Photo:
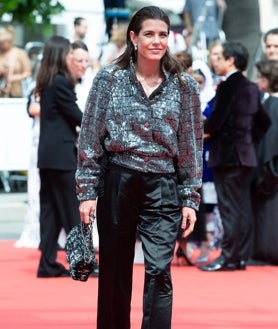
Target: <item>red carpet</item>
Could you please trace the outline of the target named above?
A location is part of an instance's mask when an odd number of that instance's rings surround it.
[[[194,267],[178,266],[173,265],[172,270],[174,289],[174,303],[172,329],[235,329],[242,328],[263,329],[278,328],[278,267],[264,266],[249,266],[246,271],[207,273],[201,271]],[[41,279],[36,278],[36,272],[39,256],[39,251],[32,249],[17,249],[13,247],[13,241],[0,241],[0,329],[7,329],[96,329],[96,314],[97,278],[91,278],[85,283],[75,281],[70,278],[61,278]],[[132,305],[131,329],[140,329],[142,289],[143,285],[143,265],[134,265],[134,285]],[[59,256],[63,262],[66,255],[61,251]]]

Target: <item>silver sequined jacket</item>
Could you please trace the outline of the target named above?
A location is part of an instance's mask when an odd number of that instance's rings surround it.
[[[187,73],[182,76],[185,82],[184,87],[179,81],[177,75],[164,71],[165,81],[147,98],[140,83],[136,78],[134,65],[132,63],[128,70],[115,70],[115,66],[111,65],[101,70],[96,76],[89,94],[84,115],[82,121],[78,151],[78,168],[76,174],[78,200],[93,200],[97,198],[100,175],[101,161],[104,153],[103,144],[108,153],[111,162],[140,172],[169,173],[177,172],[180,193],[183,201],[183,205],[197,209],[200,201],[198,190],[201,186],[202,168],[203,125],[201,115],[198,90],[195,82]]]

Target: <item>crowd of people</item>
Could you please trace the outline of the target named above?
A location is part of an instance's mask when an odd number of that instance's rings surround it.
[[[175,254],[179,264],[194,266],[203,271],[242,271],[252,264],[278,265],[277,219],[278,177],[277,118],[278,100],[278,28],[270,29],[264,36],[264,56],[256,64],[257,78],[253,82],[245,74],[249,58],[246,46],[236,41],[221,40],[218,29],[208,26],[209,33],[204,36],[209,49],[206,59],[196,57],[190,46],[197,30],[200,15],[208,15],[216,21],[217,10],[226,11],[227,7],[224,0],[209,1],[211,7],[202,7],[201,3],[187,0],[184,10],[186,34],[178,47],[177,36],[171,29],[169,17],[162,9],[154,6],[142,7],[127,22],[111,26],[109,43],[103,48],[102,57],[94,58],[85,39],[89,25],[85,18],[77,17],[74,21],[75,32],[71,40],[62,36],[52,36],[46,41],[34,83],[28,94],[28,113],[34,120],[32,146],[28,176],[28,209],[22,234],[14,246],[39,248],[41,252],[37,274],[39,278],[69,276],[69,270],[57,261],[57,250],[63,248],[68,231],[80,222],[95,221],[95,240],[99,249],[99,265],[91,275],[99,277],[97,328],[130,328],[130,307],[132,288],[132,269],[134,261],[134,247],[137,240],[141,242],[145,269],[142,328],[171,329],[172,295],[171,267]],[[0,32],[0,72],[2,97],[23,97],[21,81],[31,75],[31,65],[25,52],[13,45],[13,36],[10,28],[2,28]],[[212,249],[217,249],[221,252],[213,260]],[[198,248],[197,258],[192,256]]]

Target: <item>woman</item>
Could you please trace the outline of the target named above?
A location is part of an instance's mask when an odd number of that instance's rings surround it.
[[[33,122],[31,132],[30,150],[27,185],[28,197],[27,210],[25,216],[23,228],[20,235],[19,239],[15,242],[14,246],[19,248],[23,247],[32,248],[38,248],[40,240],[39,215],[40,211],[39,202],[39,196],[40,186],[39,171],[37,167],[37,158],[39,137],[40,123],[40,99],[39,95],[34,95],[34,87],[32,91],[28,97],[27,106],[27,112],[30,117],[33,118]]]
[[[31,76],[31,64],[27,54],[25,50],[19,48],[14,46],[14,34],[13,27],[9,26],[0,29],[0,97],[22,97],[26,95],[27,90],[23,90],[22,86],[22,82],[27,78]]]
[[[126,30],[127,28],[126,23],[121,23],[117,24],[113,24],[111,32],[111,36],[108,43],[103,46],[102,50],[102,54],[100,59],[100,63],[102,67],[108,64],[111,64],[118,56],[122,54],[125,48],[126,38]]]
[[[261,141],[260,141],[257,149],[258,165],[253,182],[253,206],[255,221],[255,231],[254,240],[253,259],[260,263],[262,262],[268,264],[278,265],[278,242],[277,238],[278,220],[278,146],[277,142],[278,138],[278,61],[272,60],[263,60],[256,64],[258,75],[257,81],[259,88],[262,92],[269,93],[269,97],[265,100],[264,105],[272,123]]]
[[[15,243],[15,247],[29,247],[38,248],[40,239],[39,232],[39,215],[40,211],[39,206],[39,196],[40,184],[39,171],[37,167],[37,158],[39,138],[40,122],[40,108],[39,95],[34,95],[34,87],[28,97],[27,108],[27,113],[33,120],[30,150],[30,159],[28,171],[28,202],[23,229],[19,238]],[[75,78],[80,80],[80,83],[76,83],[75,90],[77,97],[77,103],[80,109],[84,109],[87,96],[92,83],[92,79],[84,79],[85,72],[87,71],[89,54],[87,46],[81,41],[77,41],[71,44],[72,50],[70,69]],[[66,236],[63,229],[58,240],[59,246],[64,247]]]
[[[61,264],[56,261],[57,251],[57,240],[62,227],[67,233],[80,222],[80,218],[78,208],[79,204],[76,196],[75,185],[75,173],[77,166],[77,152],[76,148],[77,136],[76,127],[81,125],[82,113],[76,103],[76,96],[74,90],[76,80],[70,70],[72,51],[69,40],[60,36],[53,36],[45,44],[43,56],[37,76],[35,94],[40,96],[40,127],[38,153],[38,165],[41,185],[40,192],[40,245],[41,255],[37,277],[58,277],[69,276],[68,270]]]
[[[125,52],[119,57],[113,65],[103,68],[96,76],[89,94],[81,128],[79,144],[79,163],[76,177],[81,219],[85,223],[89,222],[96,211],[99,233],[99,284],[97,329],[113,328],[122,329],[130,328],[130,310],[134,248],[137,229],[141,240],[145,261],[145,278],[142,329],[171,329],[172,297],[172,286],[170,267],[178,231],[181,225],[185,236],[193,231],[200,197],[197,191],[200,187],[202,172],[202,121],[197,87],[195,81],[188,75],[179,71],[179,65],[169,54],[167,47],[170,24],[168,16],[158,7],[149,6],[141,9],[132,17],[127,30],[127,44]]]

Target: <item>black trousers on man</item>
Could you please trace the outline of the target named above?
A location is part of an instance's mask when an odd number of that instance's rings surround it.
[[[253,226],[253,219],[250,195],[250,182],[252,177],[253,169],[254,168],[241,166],[226,166],[213,168],[215,185],[218,199],[218,204],[224,231],[224,234],[221,246],[222,250],[222,255],[227,263],[232,263],[236,264],[239,261],[246,261],[249,259],[251,250],[251,237]]]

